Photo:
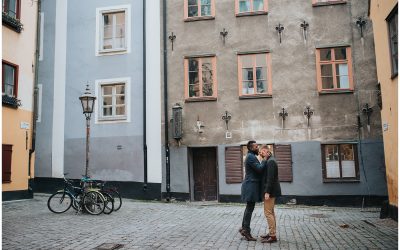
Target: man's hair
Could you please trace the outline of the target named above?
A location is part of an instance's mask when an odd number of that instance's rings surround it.
[[[251,141],[248,141],[247,145],[247,149],[250,151],[251,151],[252,145],[256,143],[257,142],[253,140],[249,140]]]

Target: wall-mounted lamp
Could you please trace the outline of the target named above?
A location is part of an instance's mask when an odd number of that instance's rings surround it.
[[[363,31],[367,21],[362,17],[358,17],[356,21],[356,25],[359,27],[361,35],[361,38],[363,38]]]
[[[228,34],[228,31],[224,28],[223,27],[223,31],[220,32],[221,37],[222,35],[223,40],[223,44],[225,44],[225,39]]]
[[[307,118],[307,127],[309,127],[310,126],[309,122],[311,117],[314,113],[312,109],[308,106],[307,105],[304,112],[303,112],[304,114]]]
[[[232,116],[230,116],[232,115],[227,112],[229,111],[225,111],[225,113],[222,117],[222,120],[224,120],[226,124],[226,130],[229,130],[228,124],[231,119]]]
[[[307,36],[307,32],[309,25],[310,24],[305,21],[303,21],[300,25],[300,26],[302,29],[304,41],[306,44]]]
[[[172,126],[173,138],[178,141],[182,139],[183,135],[182,122],[182,105],[181,107],[179,103],[176,103],[172,108],[172,118],[173,122]]]
[[[373,110],[370,106],[369,108],[369,104],[367,102],[362,109],[362,113],[366,115],[367,117],[367,127],[369,132],[370,130],[370,118],[371,114],[373,111]]]
[[[176,38],[176,34],[175,36],[173,32],[170,33],[172,34],[168,37],[171,42],[172,46],[172,52],[173,50],[174,41]]]
[[[276,29],[278,33],[279,39],[279,43],[281,44],[282,35],[283,29],[284,31],[284,26],[279,23],[276,27]]]
[[[285,108],[282,108],[280,112],[279,113],[280,118],[281,116],[282,122],[282,128],[284,128],[284,122],[286,118],[288,115],[288,113]]]
[[[196,124],[198,131],[198,133],[203,133],[203,130],[204,126],[202,121],[200,121],[199,116],[198,116]]]

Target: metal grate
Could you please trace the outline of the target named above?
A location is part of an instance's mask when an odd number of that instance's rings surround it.
[[[308,216],[311,216],[309,217],[322,218],[327,218],[330,216],[323,214],[312,214]]]

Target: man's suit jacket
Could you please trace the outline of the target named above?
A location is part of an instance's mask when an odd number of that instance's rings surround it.
[[[265,166],[265,164],[261,164],[258,160],[256,156],[253,152],[249,152],[246,157],[245,164],[245,178],[242,183],[241,192],[241,197],[243,202],[261,202],[261,196],[260,183],[262,176],[263,169]]]
[[[265,193],[269,193],[271,197],[277,197],[281,196],[281,189],[279,180],[278,175],[278,166],[276,161],[274,157],[272,155],[264,164],[267,166],[263,169],[263,173],[261,183],[262,192],[261,193],[262,200],[264,200],[264,197],[263,199]]]

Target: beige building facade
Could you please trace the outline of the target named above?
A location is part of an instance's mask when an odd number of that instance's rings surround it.
[[[378,84],[380,85],[382,102],[381,109],[382,127],[384,142],[384,147],[386,170],[386,175],[388,190],[390,210],[397,216],[398,198],[398,53],[397,49],[398,43],[398,0],[372,0],[370,3],[370,17],[373,24],[377,72]]]
[[[34,177],[34,151],[32,149],[34,98],[35,67],[36,57],[36,42],[38,6],[38,1],[7,0],[3,0],[2,27],[2,72],[3,76],[2,81],[2,182],[3,200],[19,199],[24,198],[32,198],[32,193],[28,183]]]

